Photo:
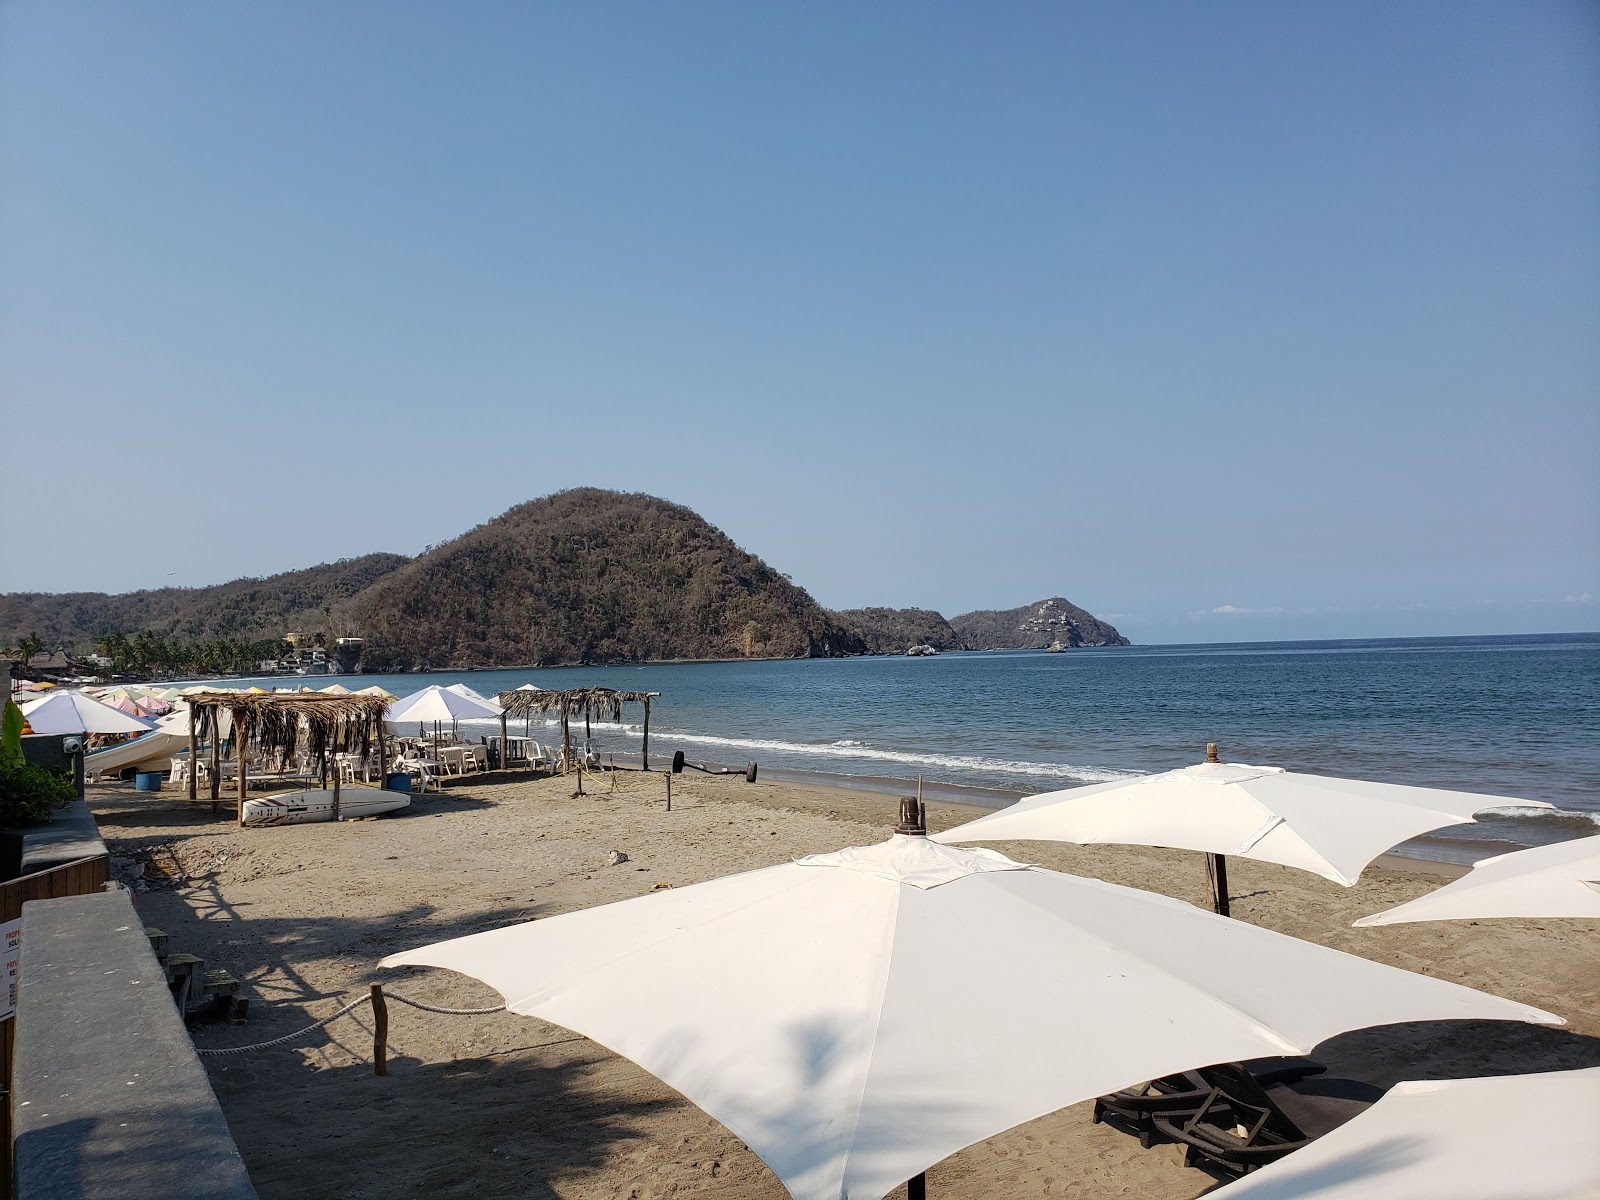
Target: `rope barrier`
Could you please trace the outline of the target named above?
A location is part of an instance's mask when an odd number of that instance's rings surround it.
[[[487,1015],[507,1010],[504,1003],[489,1008],[454,1008],[437,1006],[397,994],[387,992],[383,994],[388,999],[425,1011],[447,1015]]]
[[[375,998],[391,1000],[425,1011],[446,1015],[487,1015],[507,1010],[505,1004],[484,1008],[456,1008],[434,1005],[395,993],[386,993],[375,987],[371,994],[357,998],[330,1015],[298,1030],[267,1041],[240,1046],[219,1048],[195,1048],[199,1056],[218,1056],[238,1054],[274,1047],[294,1040],[332,1023],[364,1005],[375,1002]]]
[[[371,995],[360,997],[329,1016],[318,1021],[307,1027],[268,1041],[243,1046],[222,1048],[195,1048],[198,1055],[205,1056],[216,1056],[242,1053],[276,1046],[286,1043],[331,1023],[363,1005],[371,1002]]]

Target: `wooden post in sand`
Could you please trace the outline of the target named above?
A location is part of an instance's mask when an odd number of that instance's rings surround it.
[[[670,772],[664,773],[666,783],[666,811],[670,812],[672,804],[672,776]]]
[[[340,794],[342,767],[337,747],[344,741],[339,735],[343,732],[343,723],[341,719],[336,719],[333,739],[331,745],[333,753],[332,790],[332,816],[335,823],[341,820],[341,798]],[[325,775],[327,770],[329,749],[325,747],[323,760]]]
[[[1214,911],[1219,915],[1226,917],[1230,916],[1230,903],[1226,864],[1226,856],[1218,853],[1207,853],[1208,877],[1211,889]],[[1220,763],[1217,743],[1207,743],[1206,764]]]
[[[563,705],[562,716],[563,749],[562,762],[562,774],[567,774],[571,768],[571,739],[569,717],[565,704]]]
[[[210,770],[209,788],[212,811],[216,812],[220,802],[220,773],[221,751],[220,708],[212,707],[211,712]]]
[[[643,720],[642,755],[642,770],[649,771],[649,757],[648,756],[649,744],[650,699],[647,695],[643,702],[644,713]]]
[[[504,770],[509,769],[509,751],[507,714],[503,709],[500,716],[501,737],[500,745],[499,769]]]
[[[375,1074],[379,1076],[387,1075],[386,1047],[388,1028],[388,1011],[381,984],[375,983],[370,985],[370,993],[374,1016],[374,1044],[373,1057]]]
[[[247,794],[247,738],[242,735],[237,718],[234,723],[234,736],[238,759],[237,799],[238,807],[237,819],[239,827],[244,827],[244,806]]]
[[[191,705],[189,709],[188,730],[188,750],[189,762],[188,767],[187,794],[189,801],[195,801],[198,797],[198,783],[197,776],[198,766],[197,715],[195,708]]]

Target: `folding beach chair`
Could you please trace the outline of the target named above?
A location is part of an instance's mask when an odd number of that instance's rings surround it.
[[[1154,1121],[1158,1114],[1170,1121],[1191,1118],[1211,1099],[1214,1089],[1196,1072],[1187,1072],[1142,1083],[1096,1099],[1092,1115],[1093,1123],[1105,1123],[1137,1135],[1142,1147],[1148,1148],[1165,1139]],[[1296,1081],[1325,1072],[1326,1067],[1310,1059],[1295,1057],[1276,1057],[1251,1060],[1239,1066],[1262,1087]]]
[[[1198,1109],[1186,1116],[1153,1115],[1152,1122],[1158,1134],[1185,1146],[1185,1166],[1209,1165],[1239,1175],[1285,1156],[1352,1117],[1382,1096],[1382,1089],[1350,1080],[1322,1080],[1299,1091],[1279,1086],[1272,1093],[1239,1064],[1228,1064],[1201,1068],[1194,1072],[1211,1090]]]

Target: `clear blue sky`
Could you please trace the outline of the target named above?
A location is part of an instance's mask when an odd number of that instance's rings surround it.
[[[378,549],[415,553],[529,498],[582,483],[649,492],[689,505],[831,606],[1006,607],[1062,593],[1144,642],[1600,629],[1600,6],[1585,2],[987,4],[13,3],[0,7],[0,375],[6,496],[0,590],[120,590],[269,573]]]

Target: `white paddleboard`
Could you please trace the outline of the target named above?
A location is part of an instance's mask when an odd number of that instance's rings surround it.
[[[309,789],[250,799],[244,802],[243,824],[247,826],[266,826],[330,821],[334,819],[333,791],[329,789]],[[372,816],[406,807],[411,801],[406,793],[369,788],[350,787],[340,790],[339,816],[343,819]]]

